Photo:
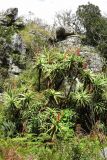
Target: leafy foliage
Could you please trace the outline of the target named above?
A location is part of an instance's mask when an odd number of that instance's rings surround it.
[[[82,5],[78,7],[77,12],[76,12],[79,19],[81,23],[86,30],[86,35],[87,41],[88,43],[93,45],[97,44],[97,42],[99,39],[99,33],[100,33],[102,28],[101,27],[100,18],[101,20],[101,14],[98,6],[96,6],[90,3],[86,4],[88,5]]]
[[[26,70],[24,70],[18,77],[9,77],[3,85],[1,80],[0,86],[4,86],[3,101],[0,107],[2,108],[0,114],[0,138],[7,138],[7,141],[1,140],[0,152],[3,158],[8,157],[8,152],[16,156],[22,153],[22,159],[34,159],[35,157],[38,159],[59,159],[64,160],[68,159],[77,160],[81,160],[100,159],[99,152],[101,146],[101,142],[99,137],[104,135],[102,130],[105,128],[106,132],[106,124],[107,88],[107,81],[106,74],[102,73],[94,73],[89,69],[85,59],[80,56],[80,49],[77,48],[76,51],[69,50],[65,52],[61,52],[60,49],[53,47],[49,47],[49,46],[44,38],[49,37],[48,32],[31,21],[26,26],[21,32],[24,41],[28,48],[27,54],[28,53]],[[98,36],[104,33],[101,29],[100,23],[102,19],[99,8],[89,3],[88,5],[83,5],[79,7],[77,13],[80,21],[86,30],[86,37],[89,43],[97,46],[101,39],[105,43],[106,38],[100,37]],[[19,62],[20,57],[12,54],[15,63]],[[12,146],[17,144],[18,147],[15,152]],[[12,150],[8,150],[9,145],[11,146]],[[6,147],[7,152],[3,151]],[[22,57],[22,61],[24,64],[24,60]],[[31,157],[27,157],[28,153]],[[8,141],[10,136],[11,140]]]

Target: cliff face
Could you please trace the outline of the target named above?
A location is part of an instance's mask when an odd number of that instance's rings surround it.
[[[18,9],[16,8],[10,8],[5,12],[0,15],[0,63],[1,77],[5,75],[5,76],[9,74],[19,74],[20,72],[20,66],[21,68],[20,62],[16,64],[17,58],[20,61],[21,58],[25,56],[26,50],[25,46],[19,33],[20,29],[24,28],[24,24],[20,17],[19,19],[18,16]]]

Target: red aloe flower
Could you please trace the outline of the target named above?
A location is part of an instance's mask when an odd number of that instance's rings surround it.
[[[86,62],[83,64],[83,69],[87,69],[88,65]]]
[[[59,112],[57,115],[57,122],[59,122],[61,118],[61,116]]]
[[[79,56],[80,56],[80,49],[79,47],[76,51],[76,55]]]

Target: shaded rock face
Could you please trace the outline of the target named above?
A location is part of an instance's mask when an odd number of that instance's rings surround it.
[[[65,39],[66,38],[65,33],[65,29],[62,27],[60,27],[56,29],[56,39],[60,41]]]
[[[23,68],[24,70],[25,66],[24,62],[26,58],[26,47],[24,43],[23,42],[22,38],[19,34],[15,33],[11,38],[11,43],[10,47],[11,45],[11,49],[12,51],[14,56],[12,57],[10,57],[9,62],[9,75],[17,75],[21,73],[21,72]],[[15,57],[17,58],[12,58]]]
[[[11,73],[14,74],[19,74],[21,71],[20,66],[25,65],[20,63],[22,63],[24,58],[26,55],[26,47],[21,37],[17,32],[16,34],[16,30],[20,29],[24,27],[24,24],[20,17],[19,19],[18,16],[18,9],[16,8],[9,8],[4,13],[0,15],[0,28],[3,30],[0,30],[1,31],[0,34],[1,38],[0,36],[0,69],[1,71],[3,67],[4,71],[5,69],[9,72],[5,74],[7,75],[11,75]],[[17,61],[20,60],[20,62]],[[16,61],[17,63],[17,64],[15,63]]]
[[[7,43],[5,38],[0,37],[0,66],[3,67],[7,66],[8,68],[9,64],[9,61],[8,60],[10,51],[11,51],[10,45]]]
[[[15,33],[12,37],[11,39],[12,39],[11,43],[12,42],[11,48],[12,46],[13,51],[20,54],[25,54],[26,53],[26,49],[25,45],[22,40],[21,36],[19,34]]]
[[[11,20],[16,20],[18,13],[18,8],[11,8],[7,9],[7,11],[5,13],[5,15],[11,18]]]
[[[62,27],[58,27],[56,30],[56,40],[59,41],[65,40],[68,36],[74,35],[74,32],[73,32]]]
[[[8,71],[10,76],[15,75],[19,75],[20,74],[22,70],[16,65],[13,63],[12,64],[11,63]]]
[[[24,27],[25,25],[23,21],[20,20],[22,19],[18,18],[18,8],[10,8],[5,11],[7,12],[4,12],[4,13],[0,15],[0,25],[9,27],[10,26],[14,25],[16,28],[20,29]]]
[[[97,52],[96,54],[96,51],[94,47],[88,46],[83,46],[82,48],[81,46],[80,55],[84,58],[85,58],[88,65],[88,68],[92,70],[94,72],[101,72],[102,70],[103,64],[103,60]]]
[[[6,39],[1,37],[0,40],[0,67],[4,67],[8,68],[9,67],[11,62],[10,63],[10,58],[12,62],[12,59],[12,53],[25,57],[23,56],[26,56],[26,47],[22,40],[21,36],[16,33],[12,36],[11,41],[10,45],[6,40]]]
[[[65,28],[67,27],[63,28],[65,27],[58,27],[55,32],[55,38],[50,37],[48,40],[48,42],[53,45],[54,45],[58,42],[61,43],[59,42],[64,41],[62,43],[64,44],[64,42],[67,38],[68,39],[69,36],[69,38],[73,35],[75,35],[74,31],[70,28]],[[69,39],[71,42],[72,40]]]
[[[0,24],[4,26],[11,26],[12,24],[13,23],[14,23],[17,18],[18,14],[18,8],[11,8],[7,9],[7,10],[4,14],[0,16]]]

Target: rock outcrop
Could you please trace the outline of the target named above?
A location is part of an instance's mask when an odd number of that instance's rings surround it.
[[[62,41],[66,39],[67,37],[75,34],[73,31],[71,33],[70,30],[68,30],[62,27],[58,27],[56,30],[56,40],[58,41]]]
[[[21,70],[20,71],[20,67],[21,65],[19,61],[20,66],[19,64],[18,66],[18,61],[20,58],[21,56],[21,59],[23,55],[23,58],[26,54],[26,47],[20,35],[17,31],[21,29],[25,26],[23,21],[18,16],[18,8],[10,8],[5,11],[7,12],[2,13],[0,16],[0,49],[0,68],[6,68],[8,72],[7,75],[10,74],[19,74]],[[18,60],[16,60],[17,57]],[[17,64],[14,63],[17,62]],[[14,56],[15,55],[17,56]]]
[[[23,22],[23,20],[22,22],[20,18],[18,18],[18,8],[10,8],[5,11],[7,12],[2,13],[0,16],[0,25],[8,27],[13,25],[17,27],[16,28],[20,29],[24,27],[25,26]]]
[[[16,52],[20,54],[25,54],[26,52],[26,48],[25,44],[24,44],[22,39],[20,35],[16,33],[12,36],[11,41],[11,48],[12,48],[14,52]]]
[[[71,53],[73,49],[75,50],[79,50],[79,55],[86,59],[87,65],[88,63],[88,68],[92,70],[94,72],[101,72],[102,70],[103,64],[103,60],[99,54],[94,47],[85,45],[83,46],[81,42],[81,39],[79,35],[74,34],[74,32],[70,32],[70,29],[69,32],[65,30],[66,29],[61,27],[56,30],[56,38],[58,38],[58,40],[56,40],[56,45],[60,48],[62,52],[64,52],[68,50],[71,50]]]
[[[90,46],[81,46],[80,51],[80,56],[81,56],[86,59],[86,61],[88,65],[87,67],[93,71],[94,72],[101,72],[102,70],[103,64],[103,60],[100,55],[96,50],[94,47]]]
[[[8,10],[0,16],[0,24],[4,26],[10,26],[16,21],[18,14],[18,8],[8,8],[10,9],[6,9]]]

